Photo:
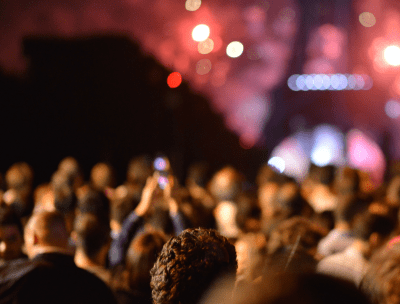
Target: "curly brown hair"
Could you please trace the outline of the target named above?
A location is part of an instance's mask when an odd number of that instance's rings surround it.
[[[236,275],[237,264],[235,247],[224,237],[219,234],[215,229],[208,229],[198,228],[196,229],[187,229],[178,236],[170,239],[164,246],[155,264],[151,271],[151,283],[153,300],[155,304],[194,304],[201,300],[202,296],[217,279],[225,275]]]

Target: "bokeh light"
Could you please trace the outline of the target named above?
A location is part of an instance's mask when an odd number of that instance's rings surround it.
[[[186,10],[191,11],[195,11],[199,9],[201,5],[201,0],[188,0],[185,2],[185,6]]]
[[[376,18],[375,17],[372,13],[368,12],[364,12],[359,15],[359,20],[361,24],[365,27],[370,27],[374,26],[376,22]]]
[[[227,55],[232,58],[236,58],[240,56],[243,52],[244,48],[242,43],[238,41],[234,41],[230,43],[229,43],[226,50]]]
[[[208,59],[202,59],[198,61],[196,65],[196,72],[200,75],[204,75],[210,72],[212,65],[210,60]]]
[[[194,41],[200,42],[205,40],[209,37],[210,33],[210,29],[207,25],[203,24],[199,24],[193,29],[192,33],[192,37]]]
[[[282,9],[279,14],[280,15],[280,19],[285,22],[289,22],[293,21],[293,20],[295,16],[295,12],[292,8],[288,7],[286,7]]]
[[[384,53],[384,58],[386,62],[390,65],[395,66],[400,66],[400,48],[397,46],[393,45],[385,48]]]
[[[173,72],[168,76],[167,81],[167,83],[170,88],[174,88],[178,87],[181,83],[182,81],[182,77],[180,73],[178,72]]]
[[[295,74],[295,75],[290,76],[287,82],[289,88],[294,91],[322,90],[370,90],[373,86],[373,81],[371,77],[367,75],[349,74],[307,74],[299,75]]]
[[[395,119],[399,117],[400,115],[400,104],[398,101],[394,100],[391,100],[387,102],[385,106],[385,111],[388,117]]]
[[[276,169],[281,173],[283,173],[285,169],[285,161],[280,157],[273,157],[268,161],[268,165]]]
[[[199,42],[198,46],[198,50],[200,54],[208,54],[213,51],[214,47],[214,42],[211,38],[207,38],[207,39],[201,42]]]

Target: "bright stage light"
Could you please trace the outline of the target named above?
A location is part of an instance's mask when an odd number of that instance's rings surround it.
[[[396,66],[400,66],[400,48],[397,46],[391,45],[393,46],[388,46],[384,51],[384,58],[389,65]]]
[[[369,90],[373,87],[373,82],[371,77],[367,75],[347,74],[329,74],[331,75],[323,74],[306,74],[300,75],[296,74],[291,76],[290,76],[287,83],[289,88],[294,91],[322,90],[340,91],[343,90]]]
[[[205,40],[209,37],[210,33],[210,29],[207,25],[203,24],[199,24],[193,29],[192,33],[192,37],[194,41],[200,42]]]
[[[283,173],[285,169],[285,161],[280,157],[275,157],[277,156],[273,157],[268,161],[268,165],[276,169],[281,173]]]
[[[234,42],[229,43],[226,50],[227,55],[232,58],[236,58],[240,56],[243,52],[244,49],[243,44],[237,41],[232,41]]]

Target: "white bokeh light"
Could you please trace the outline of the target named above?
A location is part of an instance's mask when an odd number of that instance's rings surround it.
[[[230,43],[229,43],[226,50],[227,55],[232,58],[236,58],[240,56],[243,52],[244,48],[242,43],[238,41],[234,41]]]
[[[400,48],[397,46],[391,45],[393,46],[388,46],[384,51],[384,56],[385,60],[389,65],[396,66],[400,66]]]
[[[283,173],[285,169],[285,161],[280,157],[273,157],[268,161],[268,165],[276,169],[281,173]]]
[[[394,119],[399,117],[400,115],[400,104],[398,101],[394,100],[391,100],[387,102],[385,106],[385,111],[387,115],[387,116]]]
[[[192,37],[194,41],[200,42],[205,40],[209,37],[210,33],[210,29],[207,25],[203,24],[199,24],[193,29],[192,33]]]

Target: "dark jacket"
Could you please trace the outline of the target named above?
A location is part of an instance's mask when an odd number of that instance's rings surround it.
[[[59,253],[46,253],[36,256],[32,261],[19,260],[8,263],[0,268],[0,304],[7,303],[13,303],[17,304],[28,303],[38,303],[45,304],[50,303],[75,304],[102,304],[116,304],[115,298],[112,292],[106,284],[94,275],[85,270],[78,268],[75,264],[72,256]]]

